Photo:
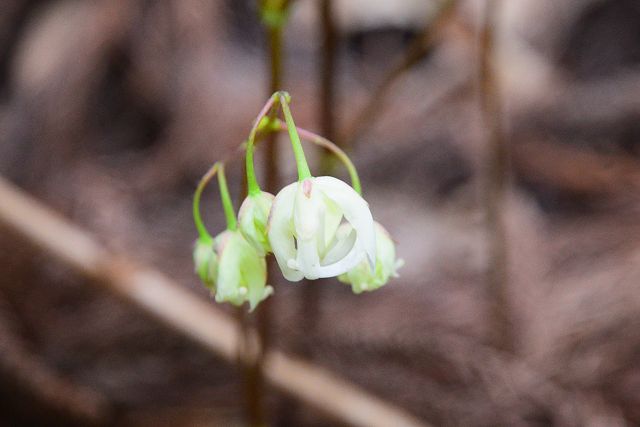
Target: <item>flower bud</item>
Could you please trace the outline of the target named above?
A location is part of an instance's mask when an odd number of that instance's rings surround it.
[[[214,242],[210,240],[198,239],[193,252],[195,271],[206,286],[213,291],[215,290],[215,278],[217,274],[218,262],[218,257],[214,249]]]
[[[397,271],[404,263],[404,261],[396,258],[395,244],[386,229],[378,223],[374,221],[376,238],[376,260],[375,269],[373,272],[368,263],[364,261],[354,268],[346,273],[339,276],[338,279],[342,282],[351,285],[354,293],[358,294],[364,291],[369,291],[377,289],[386,284],[391,277],[398,277]]]
[[[271,193],[261,191],[257,194],[248,196],[243,202],[240,209],[238,218],[240,231],[246,240],[257,250],[258,254],[263,256],[272,251],[267,234],[267,224],[274,197]]]
[[[216,302],[227,302],[239,306],[248,301],[252,310],[263,300],[273,293],[273,288],[266,285],[267,274],[265,257],[259,255],[255,248],[246,241],[240,232],[227,230],[222,233],[215,238],[215,250],[218,256],[219,264],[215,281],[216,285],[215,298]]]
[[[215,295],[216,302],[228,302],[234,305],[239,306],[248,301],[252,311],[259,303],[273,293],[273,288],[266,285],[267,275],[265,257],[258,254],[255,248],[247,242],[239,231],[226,230],[218,235],[211,243],[206,243],[199,240],[194,251],[194,260],[196,267],[196,271],[204,283]]]

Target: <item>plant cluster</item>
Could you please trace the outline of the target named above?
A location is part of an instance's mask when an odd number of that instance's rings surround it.
[[[296,127],[289,106],[291,97],[285,92],[279,91],[272,95],[256,119],[246,142],[246,174],[248,193],[236,217],[227,186],[223,162],[216,162],[202,179],[195,192],[193,207],[194,220],[199,234],[194,251],[195,270],[204,284],[210,289],[217,302],[228,302],[238,306],[248,302],[251,310],[273,293],[273,288],[267,284],[266,256],[273,254],[285,279],[296,283],[304,278],[311,280],[334,277],[351,286],[355,293],[377,289],[397,275],[397,270],[403,263],[396,255],[395,244],[383,226],[374,221],[367,202],[362,197],[361,186],[356,169],[345,153],[333,143],[308,131]],[[298,180],[282,188],[275,196],[260,189],[254,169],[254,149],[257,140],[266,133],[287,130],[297,166]],[[332,176],[312,177],[301,143],[301,136],[332,151],[346,166],[350,174],[352,186]],[[200,213],[200,199],[204,186],[217,174],[227,228],[215,237],[211,236],[203,224]],[[277,117],[280,109],[284,117],[284,121]]]

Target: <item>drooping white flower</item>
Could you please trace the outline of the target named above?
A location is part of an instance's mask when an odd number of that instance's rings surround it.
[[[298,281],[305,277],[312,280],[319,278],[334,277],[349,271],[366,259],[371,269],[375,268],[376,256],[376,245],[373,221],[367,202],[349,185],[334,177],[310,177],[285,187],[276,195],[269,218],[268,235],[270,244],[279,266],[285,278],[291,281]],[[351,227],[340,227],[344,219]]]
[[[376,265],[374,270],[372,271],[367,263],[362,262],[354,268],[338,277],[341,282],[351,285],[353,292],[357,294],[367,291],[371,291],[377,289],[386,284],[391,277],[398,277],[397,270],[404,265],[404,260],[396,258],[395,244],[388,232],[383,226],[375,221],[376,241]]]
[[[267,225],[269,214],[274,198],[272,194],[260,190],[258,193],[248,195],[243,202],[240,208],[238,218],[238,226],[240,231],[247,241],[254,246],[260,255],[264,256],[271,251],[267,233]]]

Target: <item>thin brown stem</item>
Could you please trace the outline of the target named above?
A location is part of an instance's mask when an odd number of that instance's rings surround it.
[[[356,140],[363,132],[368,124],[373,122],[383,109],[387,98],[394,83],[403,75],[423,59],[431,50],[438,35],[453,14],[457,0],[442,0],[437,10],[429,20],[424,30],[416,36],[403,55],[385,74],[365,105],[359,111],[349,126],[339,139],[342,147],[348,148],[353,146]]]
[[[510,306],[508,298],[507,244],[504,220],[504,201],[508,183],[509,153],[502,127],[502,109],[498,84],[494,68],[497,15],[501,0],[487,0],[485,8],[481,33],[479,67],[480,99],[483,117],[487,128],[487,151],[484,178],[484,193],[489,257],[486,276],[486,285],[489,301],[489,314],[490,328],[492,335],[491,339],[495,346],[504,350],[512,351],[514,346]]]
[[[260,304],[253,315],[243,312],[240,317],[243,334],[243,349],[239,357],[242,363],[245,387],[244,389],[247,421],[249,425],[254,426],[266,425],[266,418],[264,408],[264,396],[263,357],[270,345],[270,336],[273,298],[270,298]],[[266,25],[268,57],[268,64],[270,79],[268,89],[269,96],[282,88],[283,27]],[[266,145],[266,170],[265,189],[270,192],[275,193],[280,184],[277,168],[278,148],[275,134],[271,133],[267,136]],[[259,350],[249,348],[250,335],[248,331],[252,328],[254,323],[257,323],[256,328],[261,345]],[[278,275],[272,258],[267,258],[267,269],[268,277],[272,279]],[[271,109],[270,117],[275,119],[276,109]],[[254,123],[255,128],[259,123]],[[284,7],[288,7],[285,3]]]
[[[283,27],[268,28],[270,60],[270,81],[268,91],[269,96],[277,91],[282,89],[283,71]],[[278,155],[277,134],[270,134],[267,139],[266,158],[266,190],[275,194],[280,186],[280,179],[277,167]],[[262,307],[258,313],[258,318],[259,322],[258,329],[262,344],[265,349],[269,347],[270,342],[271,314],[273,297],[261,305]],[[272,258],[268,258],[268,265],[269,277],[274,278],[277,271]],[[271,113],[276,114],[276,109],[273,109]]]
[[[264,417],[262,410],[262,353],[256,340],[253,331],[251,315],[242,306],[236,309],[237,321],[240,327],[240,332],[238,342],[237,362],[243,373],[243,380],[242,385],[245,398],[247,424],[252,427],[264,425],[263,421]]]
[[[333,15],[333,0],[322,0],[318,3],[321,26],[322,42],[318,53],[320,69],[319,81],[320,93],[320,106],[319,111],[320,133],[330,140],[335,140],[335,117],[337,113],[336,92],[336,81],[335,77],[337,50],[337,33]]]
[[[261,345],[259,349],[245,349],[253,355],[244,360],[245,389],[248,421],[251,426],[265,425],[264,398],[263,357],[270,345],[271,338],[270,336],[273,305],[273,297],[261,303],[256,310],[256,315],[245,314],[243,329],[247,332],[253,323],[257,323],[257,331]],[[283,26],[267,26],[267,30],[269,58],[269,68],[270,78],[268,93],[270,95],[281,89],[282,84],[283,52]],[[276,134],[269,134],[266,143],[266,190],[275,194],[280,184],[277,166],[278,150],[276,138]],[[272,279],[278,275],[272,258],[267,258],[268,277]],[[247,344],[251,336],[244,334]],[[276,109],[272,109],[271,117],[276,114]]]

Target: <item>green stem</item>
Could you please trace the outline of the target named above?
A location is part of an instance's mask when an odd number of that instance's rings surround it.
[[[246,172],[248,188],[248,195],[254,195],[259,194],[261,190],[257,181],[255,173],[253,156],[254,150],[254,144],[251,136],[247,143],[246,160]]]
[[[307,178],[311,177],[310,169],[309,169],[301,143],[288,103],[290,100],[290,96],[287,92],[282,91],[278,92],[287,128],[290,138],[296,162],[298,173],[298,178],[300,182]]]
[[[236,216],[234,210],[229,193],[225,174],[224,169],[224,163],[217,162],[218,166],[218,180],[220,192],[228,230],[235,231],[237,228]]]
[[[193,217],[200,239],[206,242],[213,241],[212,237],[206,228],[202,220],[200,210],[200,201],[202,192],[210,180],[211,180],[218,170],[218,163],[214,164],[200,180],[195,192],[193,202]]]
[[[269,121],[264,120],[267,115],[272,109],[277,98],[277,93],[272,95],[260,112],[254,122],[247,141],[246,152],[246,169],[248,189],[248,195],[254,195],[259,194],[261,190],[257,181],[254,164],[254,157],[255,141],[258,131],[265,127],[265,126]]]
[[[334,143],[327,139],[310,131],[300,128],[296,128],[297,131],[301,138],[305,140],[327,149],[333,153],[344,165],[348,171],[352,185],[358,194],[362,195],[361,182],[356,169],[353,163],[346,153]],[[288,130],[287,125],[279,120],[277,120],[278,126],[277,130]]]

